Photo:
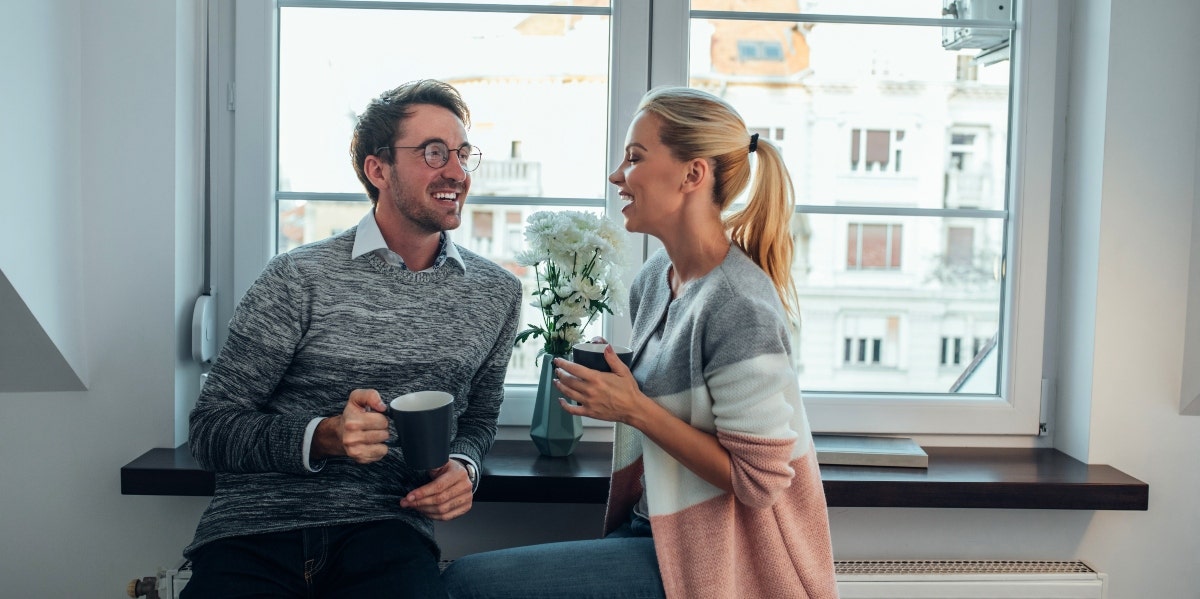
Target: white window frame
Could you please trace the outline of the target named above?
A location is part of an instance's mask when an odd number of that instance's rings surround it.
[[[1012,111],[1009,133],[1012,161],[1007,182],[1012,208],[1006,233],[1011,253],[1004,258],[1009,277],[1002,302],[1001,327],[1008,327],[1008,340],[1000,357],[1003,376],[999,395],[940,396],[827,393],[805,393],[805,403],[814,431],[834,432],[969,435],[1037,435],[1040,419],[1046,303],[1051,201],[1060,190],[1053,179],[1053,159],[1062,140],[1055,137],[1056,113],[1063,109],[1057,80],[1062,60],[1059,40],[1060,0],[1025,0],[1015,5],[1020,33],[1013,44]],[[218,295],[218,322],[227,323],[237,302],[253,282],[273,252],[275,182],[277,9],[273,0],[214,0],[210,6],[213,39],[234,30],[233,49],[225,41],[210,47],[210,97],[213,156],[225,156],[212,161],[213,280]],[[690,17],[707,18],[710,11],[691,11],[688,0],[651,0],[647,2],[612,1],[612,20],[608,171],[620,162],[624,137],[638,101],[646,89],[661,85],[687,85]],[[500,424],[528,427],[533,387],[508,387]],[[652,238],[640,235],[634,237],[630,257],[636,266],[662,245]],[[606,336],[628,340],[632,328],[627,318],[610,318]],[[620,201],[611,185],[606,187],[605,206],[609,214],[619,214]],[[963,209],[958,216],[970,217],[981,211]],[[514,5],[512,9],[527,13],[532,7]],[[626,283],[631,283],[636,267],[626,273]]]

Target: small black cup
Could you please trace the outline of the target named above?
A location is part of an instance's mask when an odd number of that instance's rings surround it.
[[[451,394],[439,391],[420,391],[396,397],[389,404],[387,414],[393,423],[397,433],[397,440],[385,442],[389,447],[401,447],[406,465],[417,470],[428,470],[444,466],[449,459],[450,436],[454,398]]]
[[[610,344],[604,343],[596,343],[585,342],[575,344],[573,348],[572,361],[576,363],[601,372],[609,372],[610,368],[604,355],[605,348]],[[612,346],[618,357],[627,367],[631,367],[632,350],[627,347],[613,344]]]

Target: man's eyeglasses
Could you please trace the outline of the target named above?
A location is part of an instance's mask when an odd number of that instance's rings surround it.
[[[442,141],[433,141],[420,146],[385,146],[375,149],[376,154],[388,149],[419,149],[423,150],[424,159],[428,166],[435,169],[444,167],[448,163],[451,152],[455,153],[463,170],[467,172],[473,171],[481,164],[482,152],[469,144],[464,144],[456,149],[451,149]]]

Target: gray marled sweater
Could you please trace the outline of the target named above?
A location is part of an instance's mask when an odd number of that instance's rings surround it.
[[[202,468],[216,472],[216,491],[184,556],[207,542],[224,537],[290,530],[304,527],[392,519],[404,520],[433,541],[432,523],[416,511],[401,509],[399,499],[428,480],[406,466],[398,448],[379,461],[362,466],[347,458],[330,458],[318,473],[305,469],[302,453],[305,428],[313,417],[340,415],[353,389],[376,389],[384,400],[417,390],[442,390],[455,396],[451,452],[464,454],[479,463],[493,444],[505,375],[519,319],[521,287],[515,276],[482,257],[459,247],[466,271],[452,260],[432,271],[416,273],[392,267],[372,252],[351,260],[356,229],[274,257],[240,303],[230,325],[230,332],[190,418],[190,449]]]

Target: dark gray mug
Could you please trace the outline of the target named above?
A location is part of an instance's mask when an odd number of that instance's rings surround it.
[[[417,470],[429,470],[443,466],[448,462],[454,398],[451,394],[439,391],[420,391],[396,397],[389,404],[387,413],[397,431],[397,440],[385,442],[388,446],[401,448],[405,462],[410,467]]]
[[[609,372],[610,368],[604,355],[605,348],[611,344],[584,342],[575,344],[573,348],[572,361],[576,363],[598,371]],[[632,350],[627,347],[613,344],[612,346],[618,357],[627,367],[631,367]]]

